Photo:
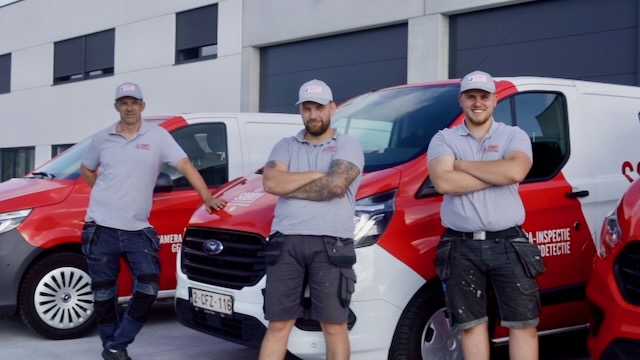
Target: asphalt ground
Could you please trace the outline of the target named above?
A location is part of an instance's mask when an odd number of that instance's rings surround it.
[[[130,356],[135,360],[184,360],[205,359],[228,360],[254,360],[258,358],[258,349],[249,348],[206,335],[183,326],[178,322],[172,302],[160,302],[154,305],[152,314],[147,323],[128,350]],[[70,360],[93,360],[100,359],[101,346],[97,331],[93,331],[83,338],[67,340],[48,340],[34,333],[25,326],[17,316],[0,318],[0,360]],[[590,360],[586,348],[586,332],[570,333],[544,337],[540,339],[540,360]],[[508,347],[500,346],[495,349],[492,360],[508,360]]]
[[[235,360],[254,360],[258,358],[258,350],[237,345],[196,331],[182,326],[177,320],[172,302],[159,302],[153,306],[153,312],[148,321],[135,340],[128,348],[129,355],[135,360],[183,360],[206,359]],[[71,340],[48,340],[34,333],[23,324],[18,317],[0,318],[0,359],[5,360],[94,360],[101,359],[101,344],[97,331],[93,331],[85,337]]]

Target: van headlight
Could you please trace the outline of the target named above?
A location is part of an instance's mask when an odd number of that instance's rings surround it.
[[[33,209],[26,209],[22,210],[0,213],[0,234],[7,232],[14,229],[21,224],[24,220],[30,213]]]
[[[370,196],[356,201],[355,210],[355,219],[354,244],[356,248],[368,246],[375,244],[383,233],[388,225],[395,210],[394,205],[395,201],[396,189]]]
[[[617,207],[606,216],[603,223],[601,232],[600,241],[597,248],[597,252],[600,257],[604,259],[611,251],[620,240],[622,235],[617,216]]]

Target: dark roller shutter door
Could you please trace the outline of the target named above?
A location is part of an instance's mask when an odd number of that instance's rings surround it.
[[[608,82],[633,85],[638,85],[638,0],[603,1],[599,0],[544,0],[450,16],[450,77],[457,78],[475,69],[482,69],[499,76],[536,75]]]
[[[284,112],[295,113],[299,109],[293,104],[297,101],[298,89],[306,81],[316,78],[325,81],[332,89],[335,101],[339,103],[354,96],[374,89],[406,83],[407,73],[407,23],[379,28],[273,46],[261,49],[260,102],[260,112]]]

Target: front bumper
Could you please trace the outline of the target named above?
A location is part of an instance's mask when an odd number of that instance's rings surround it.
[[[30,263],[42,252],[42,249],[30,245],[18,231],[15,229],[0,235],[0,290],[0,316],[6,316],[15,314],[17,307],[18,294],[21,280]]]
[[[595,257],[594,266],[590,280],[587,287],[587,295],[591,308],[591,317],[590,332],[587,343],[590,355],[594,359],[625,359],[640,358],[640,306],[630,305],[622,296],[615,276],[614,265],[616,258],[615,254],[611,254],[606,258]]]
[[[349,334],[352,360],[365,360],[387,358],[396,325],[407,303],[424,282],[416,273],[377,245],[357,250],[358,261],[354,267],[358,276],[358,280],[350,308],[357,319]],[[186,326],[210,335],[247,346],[259,347],[269,322],[264,319],[262,290],[266,282],[263,277],[256,285],[236,290],[192,282],[181,272],[178,265],[176,297],[175,303],[179,321]],[[288,348],[289,352],[303,359],[322,359],[326,358],[324,337],[321,331],[305,331],[295,326],[289,337]],[[234,298],[233,316],[225,317],[196,310],[189,302],[189,287],[230,295]]]

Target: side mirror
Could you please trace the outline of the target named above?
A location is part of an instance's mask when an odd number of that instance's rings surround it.
[[[170,176],[167,173],[161,172],[158,176],[154,190],[154,192],[171,192],[173,189],[173,183]]]

